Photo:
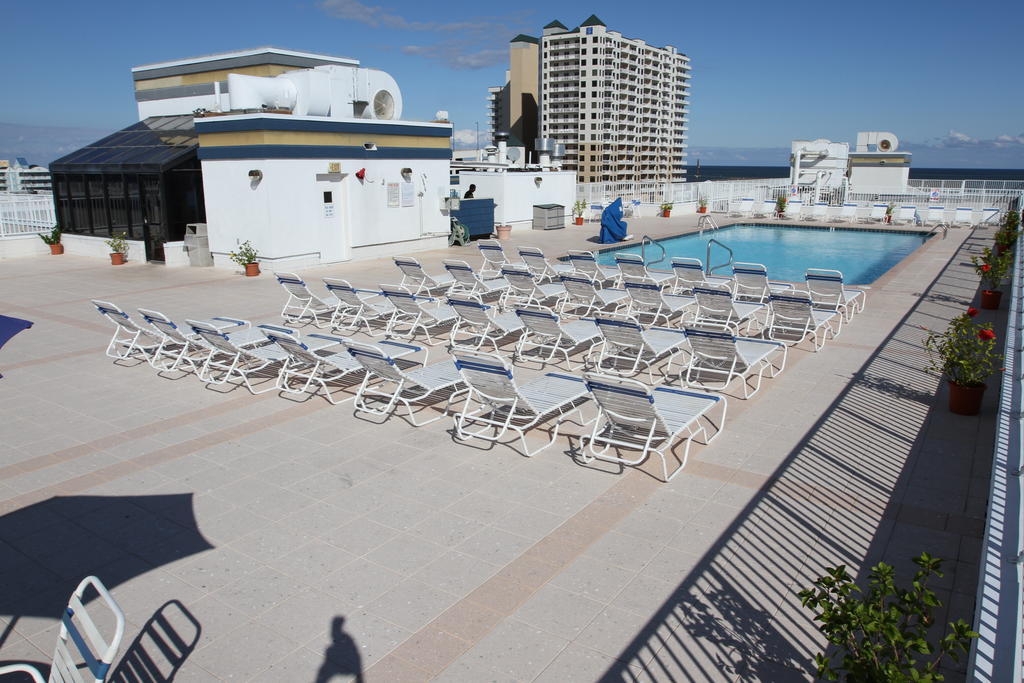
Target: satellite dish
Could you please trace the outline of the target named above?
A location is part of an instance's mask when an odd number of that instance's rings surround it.
[[[375,119],[387,120],[392,119],[394,115],[395,105],[394,98],[388,90],[380,90],[375,95],[373,99],[373,108]]]
[[[518,161],[521,157],[521,150],[516,147],[512,147],[507,150],[506,155],[509,161],[514,162]]]

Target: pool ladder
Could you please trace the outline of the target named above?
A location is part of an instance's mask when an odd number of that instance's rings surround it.
[[[702,214],[698,220],[698,228],[701,235],[705,229],[714,230],[720,228],[710,214]]]
[[[706,263],[706,274],[711,275],[716,269],[732,266],[734,262],[734,253],[728,246],[713,238],[710,238],[707,243],[705,265]],[[711,266],[711,255],[712,247],[716,244],[727,251],[729,255],[728,261],[724,263]]]
[[[668,258],[666,250],[662,245],[645,234],[641,239],[641,257],[645,266],[652,266],[663,262]],[[648,263],[646,257],[646,248],[647,244],[655,245],[661,250],[661,256],[658,260]]]

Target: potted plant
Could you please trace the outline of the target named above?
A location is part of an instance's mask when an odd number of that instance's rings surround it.
[[[981,308],[989,310],[995,310],[999,308],[1001,301],[1002,291],[997,289],[1006,275],[1011,264],[1011,255],[1007,253],[997,255],[989,248],[984,248],[981,257],[973,256],[971,260],[981,280],[982,289],[981,294]]]
[[[512,227],[511,225],[495,225],[495,231],[497,239],[502,240],[506,240],[510,238],[510,234]]]
[[[775,210],[777,218],[784,218],[787,205],[787,197],[784,195],[779,195],[776,200]]]
[[[979,311],[972,307],[951,321],[945,332],[940,333],[930,330],[923,344],[929,355],[929,367],[932,371],[939,372],[947,378],[949,389],[949,410],[955,414],[968,415],[978,414],[988,378],[996,369],[1003,357],[995,351],[996,337],[990,324],[977,324],[972,319]]]
[[[1017,211],[1012,210],[1007,212],[999,231],[995,234],[996,255],[999,255],[1011,248],[1016,241],[1019,235],[1020,216]]]
[[[703,197],[699,197],[698,202],[697,213],[703,214],[707,212],[707,200]]]
[[[665,202],[660,205],[660,209],[663,217],[667,218],[670,217],[671,211],[674,206],[672,202]]]
[[[125,263],[128,247],[126,238],[127,232],[123,232],[114,235],[109,239],[104,241],[111,250],[110,256],[112,265],[121,265]]]
[[[61,236],[62,232],[58,225],[55,225],[49,234],[40,233],[40,237],[45,244],[49,245],[51,255],[60,255],[64,253],[64,247],[61,243]]]
[[[892,224],[892,219],[895,208],[895,204],[890,202],[887,206],[884,217],[884,223],[888,224]]]
[[[248,240],[240,244],[237,251],[229,253],[229,258],[237,264],[243,267],[245,271],[245,275],[249,277],[258,276],[260,273],[259,263],[257,262],[258,252],[251,244]]]
[[[586,203],[582,200],[578,200],[573,204],[572,213],[574,217],[575,225],[580,226],[584,225],[584,220],[583,216],[586,208]]]

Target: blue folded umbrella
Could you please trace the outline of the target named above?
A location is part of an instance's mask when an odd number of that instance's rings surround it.
[[[627,235],[627,223],[622,220],[623,212],[621,198],[616,198],[602,213],[599,240],[601,244],[608,244],[623,241]]]
[[[8,341],[18,333],[29,328],[34,324],[31,321],[0,315],[0,349]]]

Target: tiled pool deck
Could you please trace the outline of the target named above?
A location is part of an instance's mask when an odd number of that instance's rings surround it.
[[[58,629],[56,615],[79,578],[93,572],[106,582],[129,618],[123,659],[112,680],[131,680],[147,667],[180,680],[314,681],[362,677],[369,681],[803,680],[823,642],[795,594],[828,566],[843,562],[860,572],[883,558],[907,573],[910,557],[926,550],[947,560],[939,592],[949,616],[971,620],[991,458],[995,391],[979,419],[949,415],[938,378],[924,371],[921,325],[938,328],[972,302],[978,283],[966,262],[988,231],[953,230],[947,240],[933,239],[873,286],[866,310],[819,354],[795,349],[785,372],[749,402],[732,397],[726,431],[667,485],[653,479],[653,462],[640,471],[580,465],[565,453],[581,429],[571,424],[558,445],[529,460],[506,446],[485,449],[453,441],[447,419],[418,429],[395,417],[382,424],[354,417],[351,406],[207,389],[193,377],[160,377],[148,366],[118,367],[102,354],[112,330],[88,303],[91,297],[160,310],[175,319],[230,315],[261,322],[276,322],[284,293],[269,274],[250,280],[228,272],[131,264],[116,269],[93,259],[65,256],[0,261],[2,312],[36,322],[0,351],[0,661],[47,661]],[[367,287],[396,279],[389,259],[304,270],[310,280],[333,274]],[[513,243],[537,244],[553,255],[587,244],[593,226],[550,233],[515,232]],[[636,220],[631,233],[668,234],[694,225],[691,218]],[[456,253],[477,264],[475,247],[419,254],[430,272]]]

